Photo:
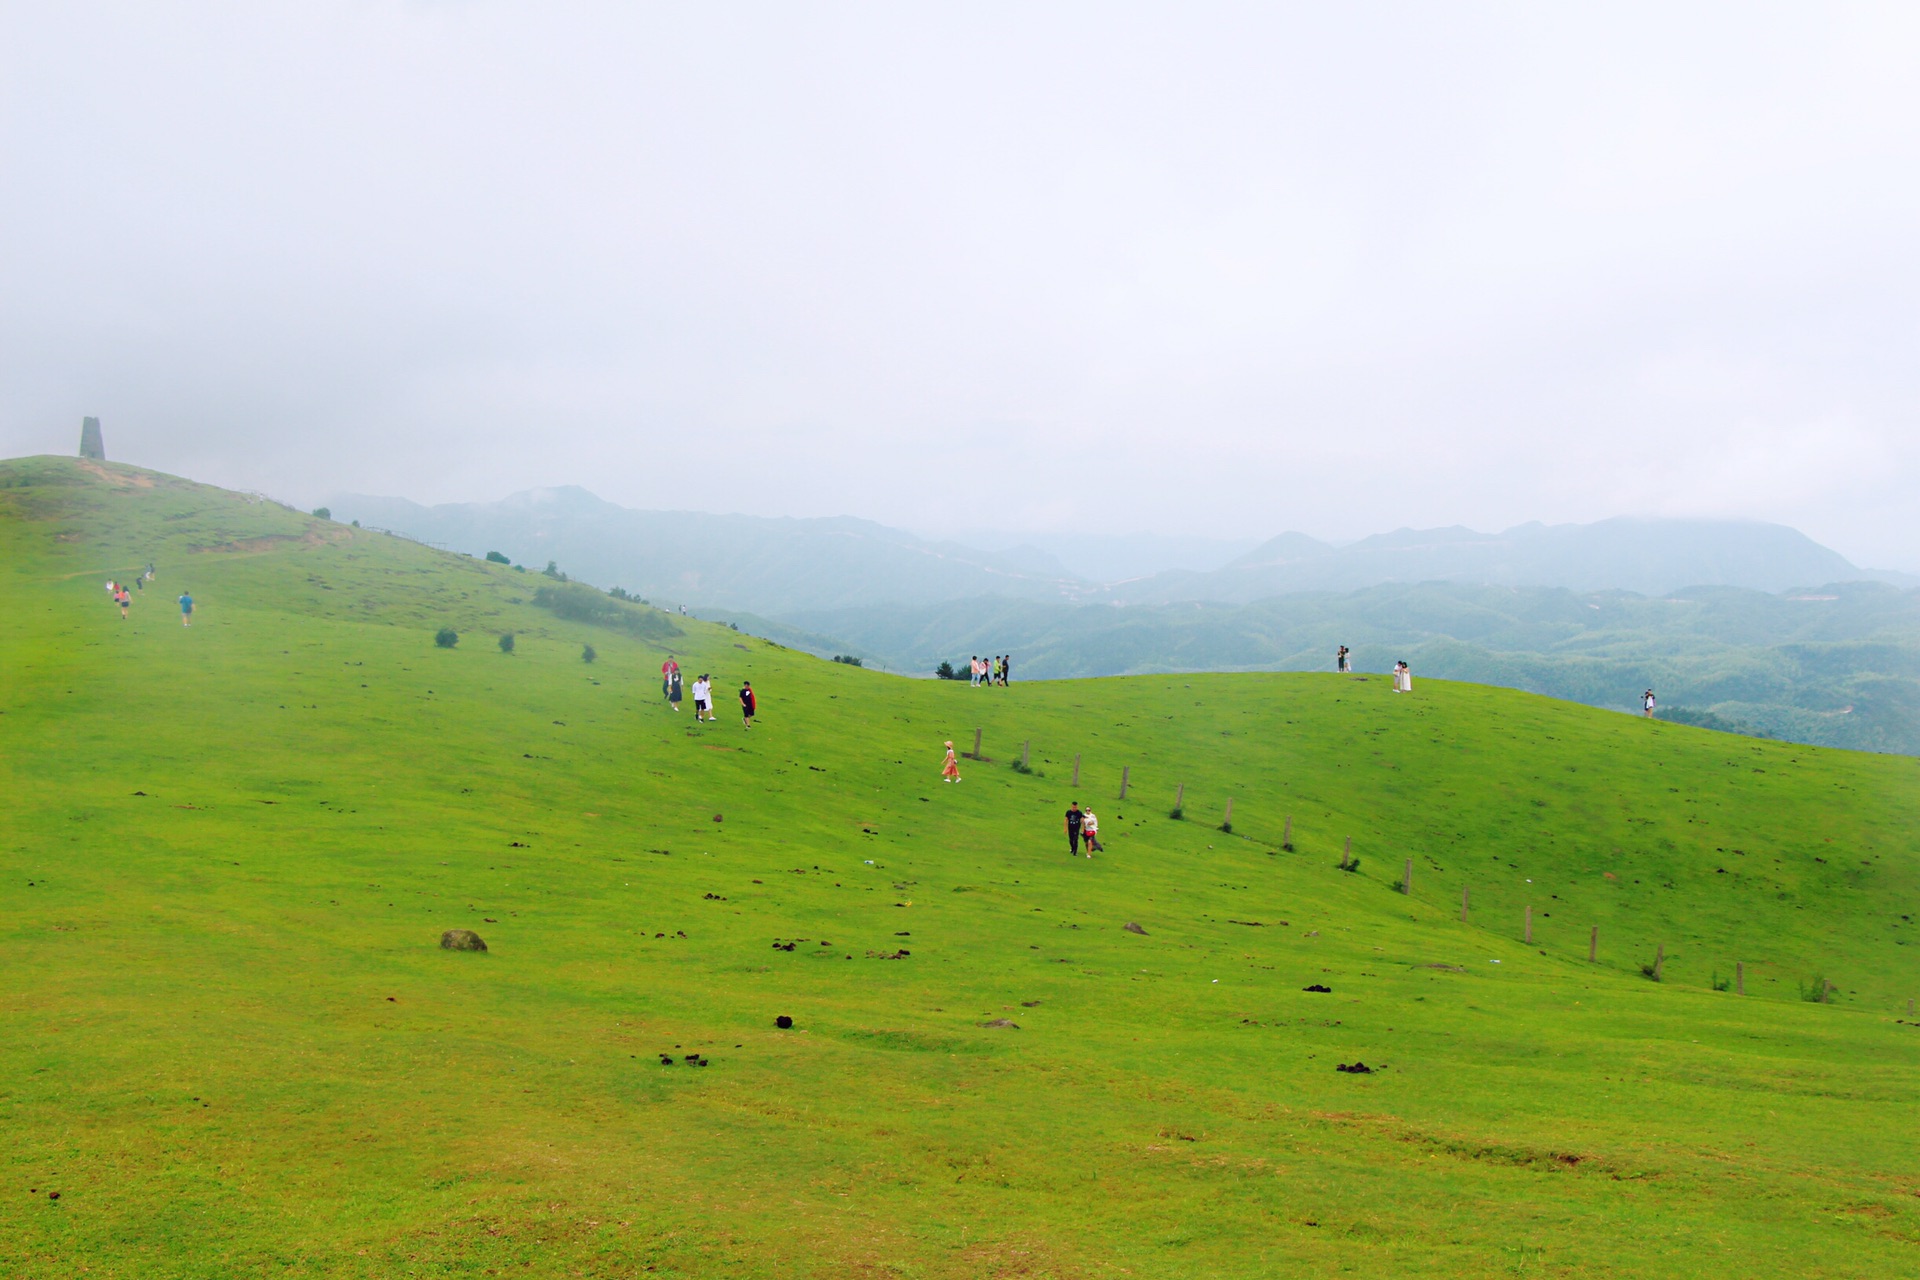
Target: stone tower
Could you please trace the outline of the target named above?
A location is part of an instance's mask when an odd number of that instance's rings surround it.
[[[89,416],[83,418],[83,426],[79,452],[81,458],[100,460],[105,459],[102,435],[99,418]]]

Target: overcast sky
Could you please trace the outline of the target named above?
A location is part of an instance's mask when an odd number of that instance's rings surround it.
[[[1113,5],[40,4],[0,0],[0,453],[72,452],[83,413],[103,417],[109,456],[307,503],[342,490],[451,502],[570,482],[630,505],[778,514],[857,514],[912,528],[1350,537],[1404,525],[1584,521],[1619,514],[1735,515],[1793,523],[1866,565],[1920,568],[1920,5]]]

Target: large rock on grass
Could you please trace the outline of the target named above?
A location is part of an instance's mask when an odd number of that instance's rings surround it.
[[[440,941],[441,949],[457,951],[487,952],[488,948],[483,939],[471,929],[456,928],[444,931]]]

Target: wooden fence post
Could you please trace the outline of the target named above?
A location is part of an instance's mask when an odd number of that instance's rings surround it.
[[[1405,860],[1403,875],[1402,891],[1403,895],[1410,896],[1413,867],[1412,859],[1410,857]]]
[[[1346,869],[1350,867],[1352,862],[1351,847],[1351,836],[1347,835],[1344,840],[1342,860],[1340,864],[1341,869]]]
[[[1081,758],[1081,754],[1076,754],[1074,761],[1072,784],[1073,788],[1077,789],[1080,784]]]
[[[1460,918],[1462,922],[1467,922],[1469,913],[1469,897],[1470,889],[1463,887],[1462,902],[1460,913]]]
[[[1598,925],[1594,925],[1590,935],[1589,958],[1590,963],[1597,962]]]
[[[1744,962],[1736,962],[1736,974],[1735,991],[1736,995],[1744,995]]]
[[[976,728],[972,758],[976,760],[980,760],[982,729]]]
[[[1285,820],[1283,832],[1282,849],[1289,852],[1293,851],[1293,845],[1291,837],[1291,819],[1289,814]]]
[[[1123,772],[1119,794],[1119,799],[1123,801],[1126,797],[1129,783],[1130,773],[1130,766],[1123,766]]]
[[[1176,800],[1173,809],[1173,814],[1176,816],[1183,814],[1184,806],[1184,783],[1177,785]]]
[[[1524,940],[1527,945],[1532,945],[1533,941],[1531,918],[1531,908],[1530,904],[1525,907],[1524,922]]]
[[[1024,740],[1022,750],[1021,763],[1023,770],[1029,767],[1030,757],[1030,740]]]
[[[1662,972],[1664,960],[1664,943],[1657,944],[1656,957],[1653,968],[1653,979],[1657,982],[1662,980]]]
[[[1223,818],[1223,822],[1221,826],[1221,830],[1231,832],[1232,798],[1228,797],[1225,803]]]

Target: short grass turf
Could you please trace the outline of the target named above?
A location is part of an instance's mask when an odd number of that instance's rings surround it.
[[[540,579],[127,466],[32,458],[0,465],[0,781],[0,1269],[10,1276],[1663,1276],[1920,1274],[1914,932],[1920,761],[1750,741],[1476,686],[1303,675],[1141,677],[978,690],[825,664],[719,627],[647,614],[650,636],[564,622],[530,603]],[[668,648],[722,689],[718,724],[665,707],[657,670]],[[1100,813],[1107,853],[1069,860],[1060,813],[1076,797]],[[123,623],[102,586],[152,560],[159,570]],[[942,741],[969,749],[978,726],[987,757],[941,783]],[[744,677],[760,691],[762,719],[743,731],[733,695]],[[486,954],[441,950],[445,928],[479,931]],[[199,603],[190,629],[171,602],[186,587]],[[1743,963],[1746,995],[1714,990]]]

